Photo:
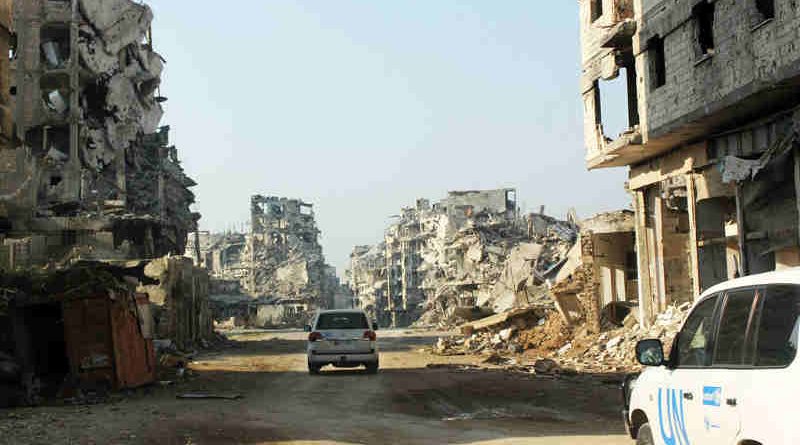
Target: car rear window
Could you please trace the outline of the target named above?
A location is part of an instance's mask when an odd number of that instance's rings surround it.
[[[316,328],[319,330],[342,329],[369,329],[369,324],[364,314],[362,313],[352,312],[354,313],[326,313],[320,314]]]

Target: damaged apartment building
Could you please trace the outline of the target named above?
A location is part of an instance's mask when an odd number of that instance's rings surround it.
[[[577,227],[573,222],[557,220],[542,213],[520,216],[515,188],[477,191],[451,191],[445,199],[432,204],[428,199],[419,199],[414,207],[404,208],[396,221],[386,230],[383,242],[373,246],[356,246],[351,255],[350,286],[361,307],[369,311],[382,325],[404,326],[415,322],[425,324],[451,324],[458,320],[478,318],[515,307],[539,303],[549,304],[546,284],[547,274],[553,274],[563,265],[576,238]]]
[[[0,338],[5,338],[0,355],[17,363],[29,391],[37,379],[65,372],[74,377],[112,381],[114,387],[135,386],[153,377],[152,339],[164,339],[185,350],[212,335],[207,299],[208,273],[183,257],[188,233],[195,231],[199,215],[191,211],[193,182],[183,171],[175,147],[169,144],[169,127],[160,126],[164,97],[158,92],[164,61],[154,50],[150,25],[154,14],[146,4],[129,0],[32,0],[0,3],[0,13],[5,31],[0,39],[10,58],[0,66],[0,143],[0,213],[3,217],[0,267],[3,271],[6,323],[0,323]],[[134,379],[127,372],[138,372]]]
[[[251,199],[250,233],[226,233],[222,234],[202,233],[196,235],[197,249],[192,248],[193,237],[186,255],[195,257],[198,264],[202,263],[211,273],[211,297],[215,320],[221,322],[233,320],[233,324],[259,327],[270,326],[301,325],[316,308],[333,308],[335,297],[343,305],[349,305],[351,300],[340,284],[334,268],[325,262],[312,204],[300,200],[273,196],[253,195]]]
[[[152,258],[184,252],[187,234],[195,228],[198,216],[188,209],[195,200],[190,188],[196,184],[184,174],[174,146],[169,146],[169,127],[159,127],[164,99],[158,92],[164,60],[154,50],[149,27],[153,17],[150,7],[128,0],[81,0],[69,1],[35,0],[15,3],[15,42],[11,63],[15,126],[19,147],[2,153],[0,184],[3,195],[15,197],[3,202],[12,224],[10,238],[22,238],[6,242],[16,263],[11,268],[44,263],[64,264],[76,259],[107,259]]]
[[[629,167],[629,190],[633,198],[642,321],[648,324],[671,304],[691,301],[699,292],[729,278],[800,265],[798,184],[800,179],[800,47],[796,44],[800,18],[800,4],[792,0],[580,0],[583,73],[581,84],[585,115],[586,164],[590,168]],[[606,96],[615,82],[623,84],[618,94],[627,96],[627,109],[609,111],[609,104],[619,102]],[[614,112],[627,116],[627,128],[615,135],[606,122]]]

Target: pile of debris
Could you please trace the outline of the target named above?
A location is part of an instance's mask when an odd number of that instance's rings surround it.
[[[578,235],[578,227],[574,220],[562,221],[540,213],[521,216],[516,204],[516,192],[513,188],[481,191],[451,191],[446,198],[432,205],[428,199],[418,199],[415,206],[402,209],[397,221],[386,230],[384,242],[373,246],[356,246],[351,256],[351,287],[361,306],[371,312],[382,324],[451,327],[464,322],[522,307],[552,308],[552,302],[548,295],[547,281],[565,263]]]
[[[513,311],[470,323],[461,326],[461,337],[441,337],[433,347],[433,352],[440,355],[453,355],[476,354],[484,356],[483,363],[526,368],[532,368],[539,364],[537,372],[542,373],[546,363],[547,373],[572,373],[576,372],[593,373],[628,372],[639,370],[635,355],[635,345],[640,340],[658,337],[664,344],[667,352],[691,304],[687,303],[679,306],[671,306],[657,317],[656,321],[648,328],[641,327],[633,313],[629,314],[621,327],[612,327],[598,334],[592,333],[584,327],[576,329],[568,326],[563,318],[556,311],[538,312],[532,309]]]

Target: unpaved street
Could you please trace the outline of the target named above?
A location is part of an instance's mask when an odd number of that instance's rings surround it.
[[[328,370],[318,377],[306,374],[303,332],[265,332],[236,335],[238,347],[200,356],[191,367],[191,375],[186,381],[170,386],[142,389],[100,405],[49,407],[0,411],[0,442],[19,444],[224,444],[334,443],[399,444],[631,444],[622,432],[618,390],[605,376],[544,377],[495,369],[478,369],[456,365],[476,362],[476,357],[437,357],[421,349],[434,343],[436,335],[414,331],[379,331],[382,351],[381,373],[372,377],[359,370]],[[237,400],[181,400],[175,395],[191,391],[239,393],[244,397]]]

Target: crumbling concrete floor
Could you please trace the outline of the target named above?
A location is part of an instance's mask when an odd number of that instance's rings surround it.
[[[105,405],[74,407],[51,407],[0,411],[0,443],[33,444],[69,443],[82,444],[215,444],[232,443],[255,444],[301,443],[438,444],[548,444],[552,443],[611,444],[626,443],[619,417],[618,388],[591,376],[568,379],[555,379],[497,370],[482,370],[468,366],[478,360],[470,356],[439,357],[426,352],[441,334],[416,331],[382,331],[382,371],[377,375],[367,375],[359,370],[330,370],[319,376],[308,376],[306,369],[303,332],[268,332],[235,336],[239,346],[200,357],[191,367],[193,376],[178,385],[143,390]],[[240,400],[178,400],[175,396],[181,392],[201,391],[242,393]]]

